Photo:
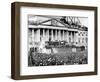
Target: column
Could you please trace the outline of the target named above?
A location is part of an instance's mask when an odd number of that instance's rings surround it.
[[[43,29],[43,41],[45,41],[45,29]]]
[[[79,43],[78,40],[78,32],[76,32],[75,35],[75,42]]]
[[[47,41],[49,41],[49,28],[47,31]]]
[[[40,41],[40,29],[38,29],[37,32],[37,41]]]
[[[59,30],[58,36],[59,34],[59,39],[61,42],[61,30]]]
[[[75,44],[78,40],[77,39],[77,34],[79,33],[75,32]]]
[[[61,29],[61,42],[63,39],[63,34]]]
[[[45,35],[45,40],[47,41],[48,38],[47,33],[48,35],[47,30],[46,28],[45,32],[46,30]]]
[[[36,29],[35,32],[35,42],[37,42],[38,38],[37,40],[38,34],[37,36],[38,32],[38,29]]]
[[[74,31],[73,37],[73,41],[75,44],[75,33]]]
[[[64,33],[64,29],[63,32],[63,41],[64,39],[64,35],[65,37]]]
[[[57,41],[57,30],[55,30],[55,38]]]
[[[57,32],[57,42],[59,40],[58,33],[58,29]]]
[[[34,47],[34,29],[32,29],[32,44]]]
[[[65,29],[65,40],[67,43],[67,31]]]
[[[51,40],[54,41],[53,29],[51,31]]]
[[[73,42],[72,31],[71,33],[71,42]]]
[[[69,44],[69,31],[67,31],[67,41]]]

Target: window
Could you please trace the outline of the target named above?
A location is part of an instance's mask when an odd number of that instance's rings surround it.
[[[86,35],[87,37],[87,32]]]
[[[84,43],[84,38],[82,38],[82,43]]]
[[[84,36],[84,34],[81,35]]]
[[[79,44],[80,42],[80,37],[78,40]]]

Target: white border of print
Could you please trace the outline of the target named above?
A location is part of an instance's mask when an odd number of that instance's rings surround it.
[[[20,42],[21,42],[20,47],[21,47],[20,50],[21,51],[20,54],[20,75],[33,75],[48,74],[66,73],[84,72],[93,72],[94,70],[94,11],[82,10],[61,9],[55,9],[55,8],[53,9],[47,8],[27,7],[21,7],[20,10],[20,17],[21,15],[20,20],[20,35],[21,33]],[[27,24],[28,26],[27,22],[28,23],[27,19],[28,14],[43,15],[48,15],[63,16],[73,16],[84,17],[88,17],[88,64],[80,65],[68,65],[64,66],[66,65],[62,66],[43,66],[35,67],[37,66],[33,67],[35,66],[31,67],[28,67],[28,55],[27,48],[28,42],[27,44],[28,40],[27,42],[28,29]]]

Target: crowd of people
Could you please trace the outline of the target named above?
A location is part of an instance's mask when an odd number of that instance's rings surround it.
[[[60,65],[67,65],[82,64],[87,64],[88,63],[87,60],[87,53],[82,53],[84,52],[78,53],[73,53],[59,54],[60,53],[56,54],[49,54],[41,53],[29,52],[28,61],[28,66],[45,66]]]

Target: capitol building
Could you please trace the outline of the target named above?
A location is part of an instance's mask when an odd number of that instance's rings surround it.
[[[88,40],[88,27],[82,24],[82,20],[85,20],[85,18],[78,17],[64,16],[53,16],[37,15],[29,15],[28,18],[28,37],[29,49],[33,47],[35,48],[42,49],[46,46],[48,42],[53,44],[51,44],[53,48],[56,47],[58,47],[54,45],[58,42],[59,47],[60,45],[61,47],[64,42],[64,45],[63,46],[67,45],[70,46],[79,47],[83,46],[85,50],[86,48],[87,50]]]

